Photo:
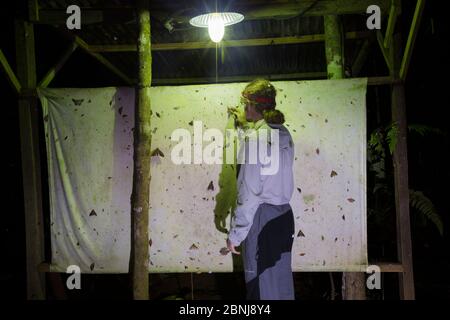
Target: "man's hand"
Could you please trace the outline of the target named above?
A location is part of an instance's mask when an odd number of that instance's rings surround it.
[[[244,110],[241,109],[243,108],[237,107],[232,107],[228,108],[228,113],[235,117],[236,123],[236,125],[242,128],[243,127],[247,124],[246,115]]]
[[[230,252],[237,255],[240,255],[240,252],[236,251],[235,247],[228,238],[227,240],[227,247]]]

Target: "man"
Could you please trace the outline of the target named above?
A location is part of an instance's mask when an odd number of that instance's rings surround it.
[[[279,142],[276,150],[278,154],[278,169],[268,174],[263,174],[268,165],[258,157],[256,164],[248,162],[248,156],[240,168],[238,178],[238,203],[228,236],[227,243],[228,250],[234,254],[241,254],[236,249],[242,242],[246,286],[248,299],[257,300],[261,299],[280,300],[289,300],[294,299],[294,291],[291,264],[291,253],[294,235],[294,220],[290,202],[294,188],[293,171],[294,145],[290,134],[284,125],[284,115],[276,109],[276,90],[268,80],[257,79],[248,84],[242,94],[241,101],[245,108],[243,112],[236,108],[228,109],[235,116],[237,124],[241,127],[247,127],[246,122],[252,122],[254,130],[259,133],[265,130],[272,131],[279,136]],[[272,150],[270,140],[266,150]],[[248,148],[247,142],[240,148]],[[247,154],[249,149],[243,150]],[[258,145],[258,151],[262,145]]]

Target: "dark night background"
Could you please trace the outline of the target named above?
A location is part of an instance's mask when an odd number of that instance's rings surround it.
[[[423,224],[415,211],[411,212],[415,287],[417,299],[450,299],[449,203],[448,199],[450,171],[447,109],[449,105],[448,94],[449,90],[446,78],[450,73],[450,57],[448,46],[450,38],[448,12],[444,6],[447,1],[429,0],[426,5],[405,85],[408,123],[422,124],[441,130],[448,135],[431,135],[422,136],[412,133],[408,137],[409,179],[411,189],[420,190],[432,201],[444,224],[444,235],[440,235],[432,223]],[[9,299],[26,299],[25,240],[21,161],[17,100],[3,73],[0,77],[0,88],[3,122],[2,128],[3,144],[2,158],[6,161],[3,167],[1,242],[2,261],[0,275],[0,286]],[[50,87],[100,87],[125,85],[123,81],[82,51],[77,50],[52,82]],[[217,299],[244,298],[243,276],[239,274],[194,275],[194,298]],[[131,298],[128,275],[90,275],[82,277],[83,289],[80,293],[66,292],[69,298],[79,299],[110,298]],[[48,26],[36,25],[35,32],[37,78],[41,78],[70,42]],[[369,261],[373,259],[396,261],[395,228],[395,218],[391,215],[384,227],[371,227],[369,221]],[[167,274],[162,275],[150,275],[152,298],[158,298],[173,295],[191,299],[191,274]],[[330,282],[328,273],[299,273],[295,275],[297,299],[330,299]],[[372,87],[368,87],[368,136],[379,122],[386,126],[390,120],[389,86]],[[15,67],[14,17],[20,16],[21,2],[14,7],[1,9],[1,47],[11,65]],[[383,280],[384,292],[368,293],[368,299],[398,299],[398,278],[396,274],[385,274]],[[361,76],[387,74],[383,59],[377,46],[373,46]],[[403,12],[399,27],[406,40],[416,1],[403,1]],[[48,197],[46,193],[45,148],[43,138],[41,145],[42,152],[44,213],[48,207]],[[340,274],[333,273],[336,290],[340,294]],[[55,299],[57,295],[48,283],[47,294],[49,299]]]

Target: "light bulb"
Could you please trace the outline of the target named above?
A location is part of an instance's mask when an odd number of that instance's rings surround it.
[[[212,41],[216,43],[220,42],[222,39],[224,35],[225,27],[224,23],[220,15],[218,14],[214,14],[211,18],[208,23],[208,29],[209,35]]]

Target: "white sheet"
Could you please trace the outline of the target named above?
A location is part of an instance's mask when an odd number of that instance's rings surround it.
[[[134,88],[98,88],[94,89],[42,89],[39,93],[43,107],[48,159],[51,220],[52,270],[65,272],[68,265],[79,265],[83,273],[119,273],[128,272],[130,245],[130,202],[133,162]],[[291,202],[296,220],[296,236],[293,251],[293,270],[298,271],[365,271],[367,264],[366,213],[366,79],[347,79],[343,80],[287,81],[273,82],[278,90],[277,105],[285,114],[288,126],[296,145],[295,178],[297,190]],[[169,139],[174,129],[183,128],[193,131],[192,121],[201,120],[205,130],[209,128],[223,129],[231,124],[227,119],[226,108],[236,105],[246,83],[152,87],[152,150],[157,148],[165,155],[153,158],[152,165],[150,225],[150,272],[226,272],[234,270],[231,257],[219,253],[227,236],[216,228],[214,214],[228,212],[234,203],[234,167],[224,166],[222,190],[231,190],[219,193],[219,177],[222,165],[175,165],[170,161],[171,150],[177,143]],[[214,190],[207,189],[212,180]]]

